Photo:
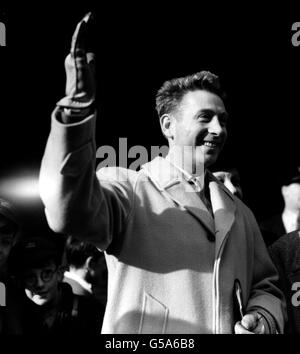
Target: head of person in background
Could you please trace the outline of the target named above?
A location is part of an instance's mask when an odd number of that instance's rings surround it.
[[[71,286],[63,282],[63,273],[65,268],[62,264],[63,254],[61,247],[53,238],[37,236],[24,238],[13,248],[13,258],[15,266],[15,275],[21,284],[23,292],[23,296],[21,301],[22,311],[22,325],[24,334],[33,334],[37,335],[50,334],[68,335],[93,334],[99,333],[101,329],[101,319],[103,315],[88,299],[74,295]]]
[[[13,269],[25,292],[26,296],[30,301],[39,306],[45,306],[49,307],[54,306],[58,303],[60,296],[60,283],[62,282],[63,274],[61,263],[62,261],[62,254],[58,247],[52,239],[44,237],[37,236],[33,237],[26,237],[19,242],[14,249],[13,258]]]
[[[284,209],[282,214],[282,218],[287,232],[289,232],[300,229],[300,166],[297,172],[287,179],[281,189],[282,196],[284,200]]]
[[[241,199],[243,198],[242,187],[241,189],[240,176],[238,170],[235,168],[223,168],[223,169],[219,171],[213,172],[213,174],[218,180],[222,182],[231,193]]]
[[[13,246],[17,240],[20,229],[20,225],[15,212],[11,204],[7,201],[1,198],[0,199],[0,281],[4,281],[7,276],[8,262],[8,258],[11,252]]]
[[[79,240],[69,235],[65,247],[65,255],[67,264],[69,268],[64,274],[64,281],[70,284],[75,295],[92,296],[104,305],[106,303],[107,295],[107,270],[105,258],[103,252],[100,251],[91,243]]]

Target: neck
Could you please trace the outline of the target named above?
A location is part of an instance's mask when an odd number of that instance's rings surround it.
[[[87,273],[85,269],[83,268],[76,268],[71,266],[69,270],[70,273],[74,274],[80,278],[86,280],[86,275]]]
[[[195,175],[199,176],[204,175],[205,169],[204,161],[203,157],[203,153],[200,147],[184,146],[172,145],[170,148],[168,155],[169,160],[175,165],[179,167],[191,175]]]
[[[285,207],[283,213],[285,215],[288,217],[296,218],[300,217],[300,210],[298,209],[296,209]]]

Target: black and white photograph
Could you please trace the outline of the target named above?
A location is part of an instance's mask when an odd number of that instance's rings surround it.
[[[200,350],[199,335],[222,334],[300,334],[300,16],[292,6],[250,7],[241,4],[233,9],[213,2],[171,4],[147,3],[83,3],[62,8],[49,4],[23,5],[16,9],[0,6],[0,153],[0,337],[13,335],[81,337],[85,335],[102,337],[101,350],[149,351],[154,350]]]

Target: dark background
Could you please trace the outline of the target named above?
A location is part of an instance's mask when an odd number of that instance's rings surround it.
[[[64,94],[65,75],[63,63],[69,49],[71,37],[77,23],[88,10],[94,10],[96,18],[95,39],[95,50],[97,57],[98,97],[97,146],[109,144],[118,148],[119,137],[128,137],[128,146],[142,145],[150,149],[150,145],[166,145],[165,141],[161,134],[154,106],[156,92],[165,80],[203,70],[209,70],[219,75],[228,95],[227,109],[230,113],[229,136],[226,146],[215,169],[225,166],[234,166],[239,169],[246,202],[260,220],[282,208],[280,187],[286,177],[300,165],[299,146],[299,117],[300,47],[294,47],[291,42],[293,23],[298,21],[296,8],[249,8],[244,5],[234,8],[220,8],[215,3],[209,9],[198,3],[183,3],[178,7],[171,3],[164,8],[151,2],[138,5],[111,3],[97,9],[86,2],[80,6],[71,5],[65,10],[42,4],[33,8],[3,9],[0,13],[0,21],[5,22],[7,29],[7,47],[0,47],[0,123],[0,194],[15,203],[27,230],[41,230],[46,227],[42,204],[39,198],[31,198],[18,195],[18,183],[28,177],[37,179],[41,159],[50,127],[50,116],[55,104]]]

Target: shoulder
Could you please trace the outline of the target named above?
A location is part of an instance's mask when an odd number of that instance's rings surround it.
[[[300,231],[295,231],[288,234],[282,236],[276,241],[268,248],[270,255],[272,259],[277,266],[280,265],[288,275],[295,272],[300,270]]]
[[[269,247],[269,249],[273,252],[279,253],[279,252],[287,256],[294,256],[299,253],[300,256],[300,231],[294,231],[289,233],[282,236]]]
[[[112,183],[117,184],[130,184],[134,183],[137,179],[139,175],[139,173],[135,171],[128,169],[120,167],[104,167],[97,169],[96,174],[97,174],[97,178],[102,182]]]

